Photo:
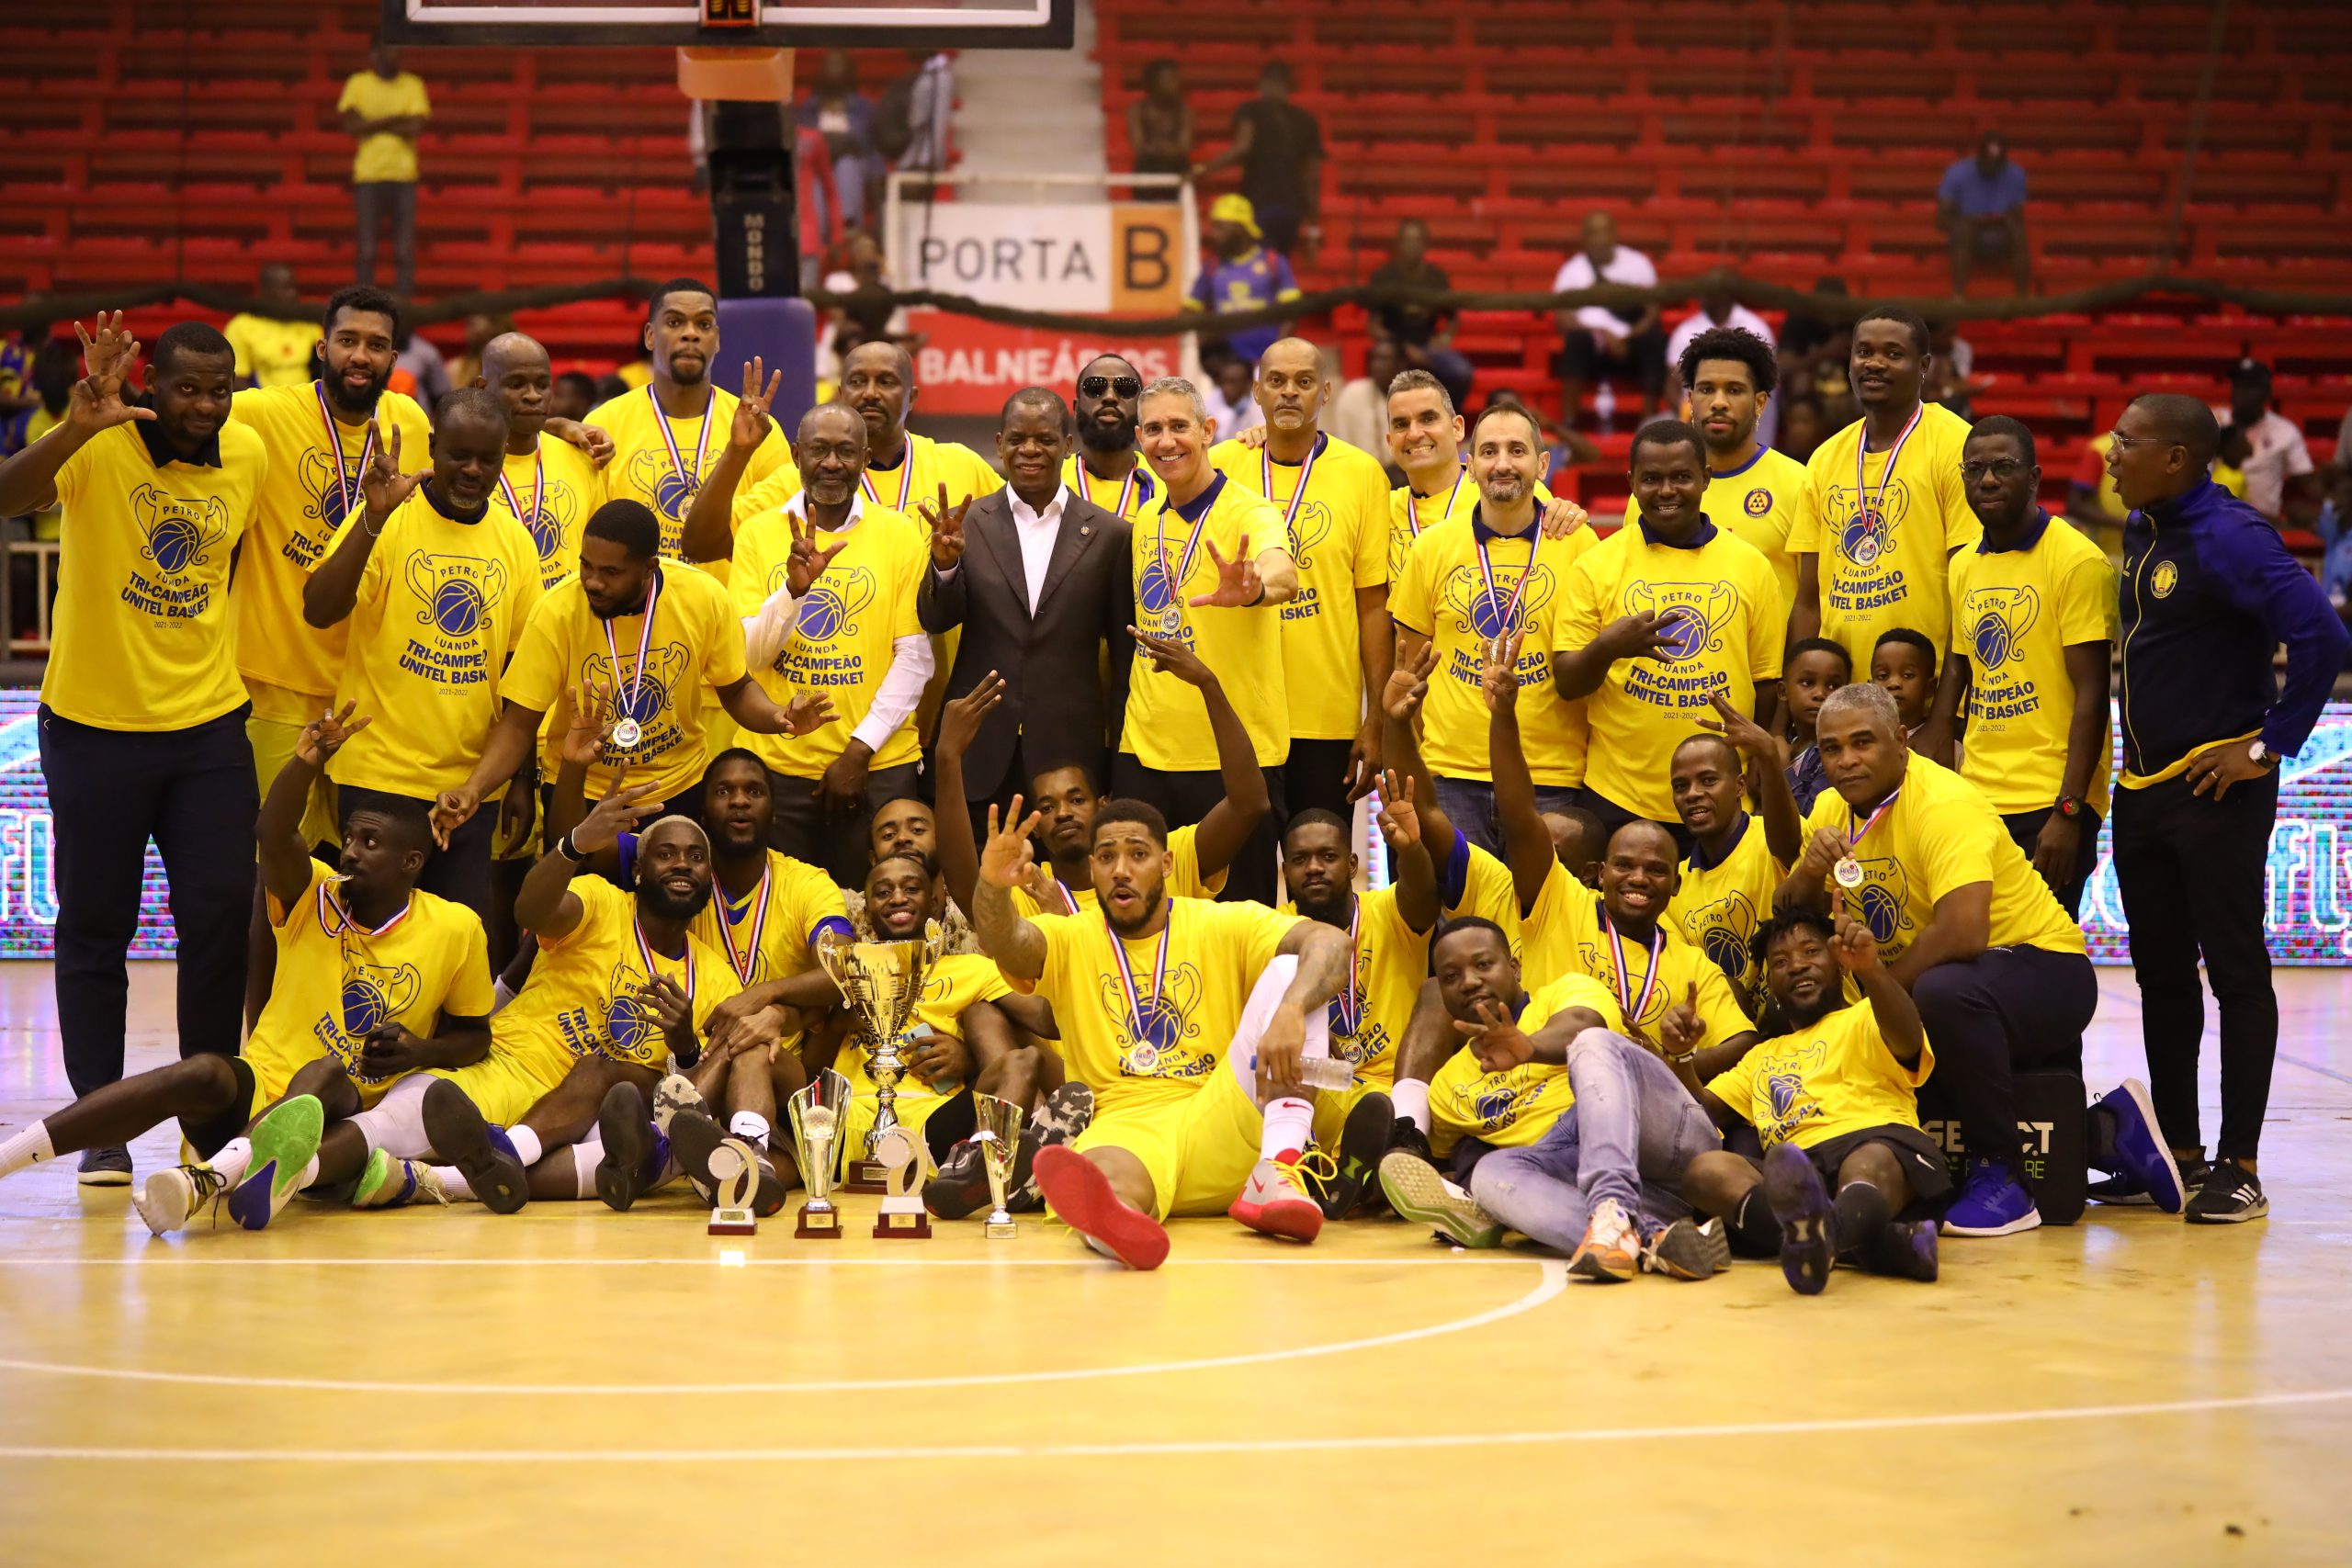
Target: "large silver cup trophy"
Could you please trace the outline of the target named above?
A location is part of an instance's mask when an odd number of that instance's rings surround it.
[[[922,941],[820,943],[816,955],[841,993],[856,1028],[851,1045],[864,1053],[866,1075],[876,1089],[876,1114],[865,1138],[865,1157],[852,1160],[842,1189],[854,1192],[888,1192],[890,1164],[878,1156],[885,1139],[899,1124],[895,1111],[896,1089],[906,1070],[906,1032],[922,994],[923,981],[939,954],[940,927],[929,921]]]
[[[795,1156],[809,1199],[799,1208],[795,1235],[803,1238],[838,1239],[842,1234],[840,1211],[831,1200],[841,1156],[841,1136],[846,1122],[851,1098],[849,1082],[841,1073],[826,1068],[786,1102]]]

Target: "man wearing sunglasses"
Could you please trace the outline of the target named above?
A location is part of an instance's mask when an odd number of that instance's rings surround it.
[[[2299,750],[2322,714],[2352,639],[2316,582],[2289,552],[2275,527],[2209,477],[2221,435],[2211,410],[2191,397],[2154,393],[2134,400],[2117,423],[2107,462],[2129,516],[2120,595],[2122,773],[2114,804],[2113,857],[2139,985],[2151,1086],[2163,1134],[2181,1168],[2191,1223],[2234,1224],[2267,1215],[2256,1162],[2277,1043],[2278,1010],[2265,935],[2266,881],[2280,760]],[[2201,955],[2219,1008],[2222,1119],[2212,1164],[2204,1167],[2196,1068],[2205,1016],[2198,966]],[[2272,671],[2273,650],[2288,649],[2284,691]]]
[[[1075,385],[1074,419],[1076,448],[1062,464],[1062,479],[1075,494],[1132,523],[1138,512],[1157,496],[1159,484],[1137,450],[1138,407],[1143,383],[1137,368],[1124,356],[1106,353],[1083,367]]]
[[[1955,553],[1951,566],[1951,642],[1935,710],[1921,740],[1927,754],[1949,767],[1960,725],[1966,724],[1961,773],[1990,798],[2008,832],[2072,916],[2079,919],[2083,892],[2097,861],[2098,829],[2109,805],[2109,672],[2116,597],[2114,573],[2102,551],[2067,522],[2051,516],[2036,501],[2041,477],[2031,431],[2014,418],[1995,414],[1976,423],[1963,446],[1960,469],[1969,506],[1984,529],[1982,540]]]

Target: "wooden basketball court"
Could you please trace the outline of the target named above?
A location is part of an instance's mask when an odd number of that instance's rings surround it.
[[[1129,1276],[1035,1219],[1008,1244],[949,1224],[930,1243],[875,1243],[859,1224],[838,1245],[796,1242],[783,1224],[740,1246],[709,1238],[685,1198],[662,1194],[625,1217],[591,1203],[355,1213],[299,1201],[263,1235],[223,1226],[152,1240],[119,1190],[83,1191],[65,1159],[0,1183],[0,1559],[9,1562],[519,1562],[791,1559],[1100,1564],[1616,1562],[2012,1562],[2341,1563],[2351,1557],[2352,1345],[2342,1326],[2352,1259],[2352,1054],[2338,1044],[2352,975],[2282,973],[2285,1032],[2265,1168],[2276,1217],[2241,1229],[2193,1229],[2147,1210],[2094,1211],[2079,1226],[1947,1247],[1936,1287],[1840,1274],[1823,1299],[1795,1298],[1770,1264],[1743,1263],[1710,1284],[1585,1285],[1537,1254],[1453,1254],[1401,1224],[1351,1223],[1296,1250],[1211,1220],[1180,1223],[1168,1267]],[[62,1100],[46,964],[0,964],[0,1125],[17,1126]],[[2093,1082],[2136,1062],[2136,996],[2125,973],[2105,970]],[[163,1060],[171,1009],[167,966],[135,968],[133,1068]],[[175,1156],[162,1134],[135,1148],[141,1172]]]

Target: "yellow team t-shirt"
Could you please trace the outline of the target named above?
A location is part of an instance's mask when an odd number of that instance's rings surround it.
[[[1755,1126],[1766,1147],[1787,1142],[1804,1149],[1851,1134],[1884,1126],[1919,1127],[1915,1092],[1929,1077],[1934,1066],[1932,1044],[1924,1042],[1917,1063],[1906,1068],[1890,1053],[1871,1005],[1866,999],[1841,1007],[1805,1030],[1760,1042],[1706,1087]]]
[[[388,80],[372,71],[360,71],[347,79],[338,101],[337,112],[356,111],[368,120],[428,117],[432,111],[425,85],[416,74],[401,71]],[[380,132],[360,136],[355,155],[352,176],[354,183],[414,183],[419,177],[416,145],[412,138]]]
[[[1484,1071],[1466,1044],[1447,1060],[1430,1081],[1430,1147],[1441,1157],[1446,1157],[1464,1136],[1474,1136],[1497,1146],[1526,1146],[1539,1141],[1575,1102],[1569,1075],[1564,1066],[1530,1062],[1500,1074]],[[1570,1008],[1584,1008],[1598,1015],[1607,1029],[1627,1033],[1617,1002],[1604,987],[1586,975],[1569,974],[1534,991],[1516,1021],[1523,1032],[1532,1034],[1556,1014]]]
[[[443,1015],[486,1020],[494,1003],[483,926],[472,910],[418,889],[412,891],[404,914],[373,934],[357,925],[330,887],[333,868],[311,861],[309,887],[291,906],[266,898],[278,956],[269,998],[242,1053],[255,1074],[254,1109],[282,1096],[296,1071],[324,1055],[334,1055],[358,1089],[362,1106],[373,1106],[402,1074],[372,1075],[360,1050],[370,1031],[397,1023],[421,1038],[432,1038]]]
[[[2074,695],[2064,650],[2077,644],[2113,643],[2119,610],[2116,573],[2103,552],[2069,523],[2047,515],[2033,539],[2022,548],[1993,552],[1983,540],[1954,557],[1951,565],[1951,649],[1970,660],[1971,681],[1961,773],[2006,815],[2050,807],[2063,789]],[[2086,795],[2091,808],[2104,815],[2109,807],[2109,748],[2101,742]]]
[[[1590,738],[1585,784],[1609,802],[1655,822],[1676,821],[1669,774],[1673,750],[1713,716],[1710,699],[1720,694],[1743,715],[1754,712],[1756,683],[1780,676],[1786,623],[1777,615],[1778,591],[1769,564],[1750,545],[1706,522],[1702,541],[1686,548],[1657,542],[1639,521],[1631,521],[1582,557],[1570,570],[1557,634],[1561,647],[1582,649],[1620,616],[1645,612],[1663,616],[1671,644],[1664,658],[1616,660],[1584,705]]]
[[[703,688],[723,689],[745,677],[744,636],[723,585],[705,573],[672,563],[656,568],[657,594],[650,636],[641,613],[605,621],[595,615],[576,576],[546,594],[530,615],[500,694],[536,712],[552,712],[571,686],[612,694],[642,728],[639,745],[626,752],[607,743],[587,773],[586,798],[594,802],[609,791],[618,768],[628,767],[630,784],[651,784],[651,800],[671,800],[698,784],[706,765]],[[640,666],[639,638],[647,644]]]
[[[1065,485],[1076,494],[1131,522],[1159,493],[1159,482],[1139,456],[1128,476],[1123,480],[1100,479],[1086,469],[1079,454],[1066,457],[1062,472]]]
[[[506,456],[500,484],[493,488],[490,504],[494,512],[511,515],[523,524],[534,545],[541,586],[549,590],[579,570],[578,556],[586,520],[604,503],[603,476],[584,452],[558,437],[543,433],[534,452]]]
[[[1286,546],[1297,565],[1298,592],[1279,609],[1292,738],[1350,740],[1360,731],[1365,712],[1357,591],[1387,583],[1387,484],[1380,463],[1353,447],[1320,433],[1306,464],[1287,466],[1230,440],[1211,448],[1210,460],[1230,481],[1271,502],[1285,521]],[[1266,543],[1252,536],[1252,551]]]
[[[922,635],[916,599],[930,558],[924,534],[911,520],[856,498],[845,529],[816,534],[820,549],[842,541],[842,551],[813,581],[800,604],[795,627],[772,665],[752,673],[779,707],[799,691],[826,695],[833,704],[834,718],[806,737],[744,734],[741,739],[775,772],[813,780],[842,754],[855,728],[867,716],[891,665],[897,638]],[[806,523],[803,504],[797,497],[774,512],[743,524],[737,541],[738,568],[729,578],[736,616],[748,618],[786,582],[793,518]],[[910,715],[879,748],[870,764],[877,770],[917,761],[920,748]]]
[[[1203,874],[1199,857],[1196,824],[1170,829],[1167,847],[1170,864],[1164,882],[1165,894],[1171,897],[1213,899],[1224,890],[1230,871],[1220,868],[1213,877]],[[1010,890],[1015,909],[1025,919],[1040,914],[1096,913],[1100,907],[1099,898],[1090,881],[1077,885],[1061,884],[1056,879],[1057,892],[1049,902],[1041,903],[1025,886]],[[1050,865],[1042,866],[1050,876]]]
[[[1044,970],[1034,985],[1017,987],[1045,997],[1052,1004],[1068,1075],[1095,1090],[1098,1118],[1115,1110],[1180,1108],[1216,1072],[1238,1028],[1250,991],[1296,919],[1254,903],[1211,903],[1170,897],[1164,977],[1154,985],[1161,939],[1118,942],[1101,915],[1032,917],[1048,942]],[[1119,974],[1122,953],[1141,1016],[1134,1017]]]
[[[1571,568],[1596,546],[1592,530],[1582,527],[1564,540],[1542,539],[1536,524],[1528,535],[1505,538],[1476,535],[1476,511],[1425,530],[1416,541],[1391,594],[1391,615],[1399,627],[1433,641],[1439,656],[1421,712],[1424,761],[1435,776],[1484,782],[1491,779],[1490,716],[1481,687],[1486,644],[1506,628],[1522,628],[1518,708],[1522,746],[1533,780],[1542,786],[1573,786],[1584,782],[1587,767],[1586,704],[1558,701],[1553,682],[1552,655],[1569,644],[1562,629]]]
[[[532,541],[510,514],[493,506],[469,523],[443,511],[427,485],[420,485],[385,521],[361,571],[350,623],[351,640],[334,702],[354,704],[373,720],[334,754],[326,772],[339,784],[425,799],[463,784],[481,754],[498,713],[504,668],[542,594]],[[365,518],[356,513],[331,540],[329,559]]]
[[[1392,585],[1400,581],[1412,545],[1423,532],[1442,522],[1470,516],[1479,502],[1479,493],[1464,463],[1446,485],[1427,495],[1407,485],[1394,487],[1389,493],[1390,515],[1388,554],[1388,579]],[[1539,482],[1532,491],[1539,513],[1554,499],[1546,487]]]
[[[1220,474],[1184,509],[1169,508],[1165,491],[1139,515],[1133,528],[1132,555],[1139,629],[1191,647],[1216,675],[1248,732],[1261,767],[1280,766],[1289,752],[1289,703],[1282,647],[1283,626],[1276,606],[1195,608],[1190,599],[1215,592],[1219,575],[1208,546],[1231,562],[1247,535],[1252,557],[1283,546],[1282,514],[1265,501]],[[1215,771],[1220,763],[1202,694],[1136,651],[1120,750],[1134,753],[1146,767],[1170,772]]]
[[[2055,953],[2083,954],[2085,937],[2007,831],[1991,804],[1975,785],[1922,756],[1909,756],[1894,803],[1852,850],[1866,880],[1849,891],[1829,881],[1826,887],[1846,912],[1868,924],[1885,961],[1900,958],[1933,918],[1937,901],[1959,888],[1979,883],[1991,883],[1989,947],[2030,946]],[[1833,789],[1823,791],[1805,822],[1805,840],[1823,828],[1851,839],[1869,820]]]
[[[1353,962],[1349,982],[1327,1008],[1330,1055],[1351,1063],[1357,1083],[1386,1088],[1394,1082],[1396,1051],[1429,970],[1430,931],[1414,931],[1399,912],[1394,885],[1357,894],[1352,918]],[[1298,908],[1294,901],[1281,907],[1280,914],[1297,917]]]
[[[54,477],[63,539],[41,702],[65,719],[103,728],[148,732],[186,728],[223,716],[247,701],[234,664],[229,585],[232,558],[254,519],[269,465],[262,441],[233,422],[219,431],[219,466],[174,460],[159,464],[135,422],[103,430],[67,457]]]
[[[322,409],[317,381],[240,390],[232,404],[232,423],[258,434],[268,455],[268,473],[253,528],[241,551],[232,594],[238,627],[237,670],[246,678],[257,717],[300,726],[314,718],[337,684],[348,646],[349,622],[312,628],[303,617],[303,594],[309,573],[325,555],[329,540],[350,513],[363,504],[359,479],[375,452],[375,425],[400,432],[401,468],[412,471],[430,466],[431,428],[423,410],[406,395],[386,391],[378,403],[376,423],[356,426],[341,423]]]
[[[852,934],[842,892],[824,872],[773,849],[767,852],[765,882],[741,899],[730,899],[714,884],[712,900],[690,922],[689,932],[708,950],[725,958],[743,987],[781,980],[815,967],[814,946],[819,932],[835,922],[844,936]]]
[[[286,321],[242,312],[231,318],[220,330],[234,350],[234,370],[239,377],[251,377],[258,387],[300,386],[311,380],[311,355],[324,334],[318,321]]]
[[[1798,571],[1787,541],[1804,500],[1806,467],[1780,450],[1760,445],[1747,461],[1729,470],[1710,473],[1709,513],[1765,557],[1779,588],[1779,624],[1784,630],[1795,601]]]
[[[660,521],[662,554],[680,558],[685,517],[700,487],[725,449],[739,397],[721,389],[709,388],[706,410],[679,419],[663,415],[651,383],[594,408],[585,423],[605,429],[615,444],[615,455],[601,472],[604,499],[632,499],[650,508]],[[799,488],[787,441],[779,427],[772,427],[750,457],[739,484],[735,514],[740,520],[745,492],[782,471],[794,490]],[[716,576],[726,576],[725,561],[704,563]]]
[[[949,506],[1004,488],[1001,477],[980,455],[961,444],[938,441],[909,431],[899,464],[887,469],[870,467],[861,478],[860,492],[867,505],[899,512],[913,522],[927,539],[929,529],[919,509],[926,505],[937,511],[941,486],[945,485]],[[731,516],[739,527],[750,518],[776,511],[803,488],[798,471],[788,464],[753,483],[748,478],[737,493]]]
[[[966,1038],[961,1020],[975,1002],[992,1001],[1014,993],[994,961],[981,954],[943,955],[927,970],[910,1027],[925,1024],[934,1032]],[[966,1088],[961,1082],[928,1083],[910,1071],[900,1078],[895,1091],[895,1110],[901,1122],[920,1125],[938,1105]],[[846,1079],[860,1111],[870,1108],[879,1094],[866,1071],[867,1054],[854,1030],[843,1041],[834,1065]]]
[[[1733,849],[1719,862],[1702,862],[1697,848],[1681,864],[1678,888],[1667,909],[1668,919],[1685,942],[1714,963],[1731,979],[1754,997],[1761,986],[1762,970],[1751,958],[1750,945],[1756,933],[1772,915],[1774,896],[1789,867],[1771,854],[1762,821],[1745,815]]]
[[[1861,476],[1865,504],[1857,508],[1856,457],[1865,423],[1859,420],[1825,442],[1808,462],[1805,498],[1786,544],[1792,555],[1817,554],[1821,635],[1846,647],[1857,671],[1867,671],[1878,636],[1895,626],[1917,630],[1940,649],[1951,626],[1947,584],[1950,552],[1978,540],[1982,528],[1967,504],[1958,466],[1970,424],[1939,404],[1927,404],[1888,476],[1889,451],[1874,449],[1864,457]]]

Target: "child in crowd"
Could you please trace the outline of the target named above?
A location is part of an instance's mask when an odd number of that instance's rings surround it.
[[[1917,736],[1933,711],[1937,692],[1937,658],[1934,645],[1925,635],[1910,628],[1897,626],[1883,633],[1874,647],[1870,678],[1894,696],[1900,719],[1915,751],[1917,748]]]
[[[1816,796],[1828,785],[1815,741],[1815,718],[1827,694],[1849,682],[1852,675],[1850,658],[1841,644],[1815,637],[1798,641],[1791,649],[1786,661],[1783,690],[1790,717],[1788,779],[1801,814],[1809,812]]]

